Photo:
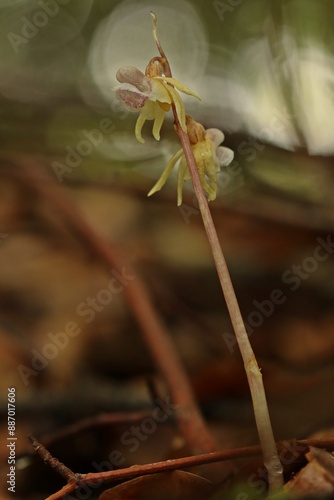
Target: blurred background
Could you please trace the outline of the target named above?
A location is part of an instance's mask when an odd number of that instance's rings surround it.
[[[107,286],[110,276],[71,230],[48,196],[35,195],[34,183],[55,184],[75,204],[97,233],[118,247],[124,258],[148,284],[156,308],[168,327],[189,374],[196,396],[222,447],[237,447],[257,442],[247,382],[219,286],[190,182],[184,185],[184,204],[177,209],[175,174],[162,191],[147,200],[146,195],[179,145],[174,135],[171,117],[164,123],[160,143],[151,138],[151,121],[143,129],[144,146],[135,141],[134,128],[137,115],[127,111],[115,98],[116,70],[129,64],[143,70],[150,59],[157,54],[152,35],[151,10],[158,16],[158,33],[175,78],[199,93],[202,101],[184,97],[186,111],[208,128],[215,127],[225,131],[225,145],[236,151],[233,163],[218,175],[219,195],[210,205],[254,349],[263,371],[276,437],[280,439],[333,434],[334,330],[333,232],[334,78],[334,4],[329,0],[213,0],[119,1],[107,0],[2,0],[0,4],[0,139],[1,143],[0,220],[0,376],[2,418],[7,414],[7,387],[16,387],[21,484],[29,498],[37,500],[55,489],[56,480],[52,474],[41,485],[39,461],[28,457],[27,434],[47,435],[63,426],[104,411],[150,409],[152,398],[147,381],[158,379],[156,369],[123,294],[119,294],[87,323],[79,311],[85,301]],[[64,462],[83,472],[118,442],[121,429],[112,429],[101,447],[101,435],[91,432],[85,440],[58,442],[56,450]],[[62,332],[69,321],[75,321],[81,331],[36,374],[21,371],[20,366],[31,368],[33,353],[41,353],[53,333]],[[172,433],[163,426],[139,450],[139,455],[127,457],[127,465],[166,458]],[[1,446],[1,460],[6,460],[6,448]]]

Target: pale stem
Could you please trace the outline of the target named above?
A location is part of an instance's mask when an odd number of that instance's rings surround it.
[[[251,393],[256,423],[263,454],[264,464],[268,473],[269,491],[275,491],[283,486],[283,469],[278,455],[271,424],[265,392],[261,373],[251,346],[240,310],[228,269],[220,244],[205,194],[199,176],[188,135],[182,130],[174,103],[172,107],[177,133],[182,146],[192,180],[195,193],[214,260],[220,282],[236,337],[243,360]],[[155,15],[151,13],[153,24],[153,33],[155,41],[165,67],[165,77],[172,77],[171,71],[168,60],[157,37],[157,20]]]
[[[177,131],[186,159],[194,187],[205,229],[211,249],[220,282],[236,337],[243,360],[251,393],[256,423],[263,454],[264,464],[268,473],[269,491],[275,491],[283,486],[283,469],[278,455],[271,424],[265,392],[261,372],[259,368],[248,337],[225,259],[216,231],[209,207],[200,180],[188,136],[181,128],[176,113],[174,113]]]

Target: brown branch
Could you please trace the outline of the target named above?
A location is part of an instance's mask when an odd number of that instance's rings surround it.
[[[65,479],[68,483],[70,482],[79,480],[81,476],[72,472],[72,471],[56,458],[52,456],[46,448],[40,443],[37,440],[33,435],[29,435],[28,438],[32,445],[35,451],[42,459],[48,465]]]
[[[142,465],[138,465],[123,469],[114,470],[97,473],[89,473],[81,476],[80,483],[87,485],[93,485],[122,480],[128,479],[151,474],[192,467],[200,465],[261,455],[262,451],[261,446],[257,445],[255,446],[243,447],[225,451],[220,451],[201,455],[170,460]],[[277,450],[283,455],[286,450],[292,454],[294,461],[297,461],[301,455],[305,453],[310,446],[314,446],[332,451],[334,450],[334,438],[329,439],[288,440],[277,443]],[[74,491],[77,485],[71,482],[54,494],[48,497],[44,500],[60,500],[66,495]],[[291,466],[291,460],[290,456],[287,465]]]
[[[175,415],[180,431],[188,445],[196,453],[211,452],[218,448],[201,414],[185,369],[172,341],[169,333],[153,306],[146,285],[138,275],[124,289],[130,307],[140,326],[145,341],[151,352],[156,365],[168,385],[172,401],[177,407]],[[19,158],[10,173],[27,186],[29,190],[41,197],[47,204],[52,205],[63,218],[72,231],[83,244],[109,271],[112,267],[120,272],[125,266],[118,251],[108,243],[89,225],[71,200],[49,174],[41,166],[24,158]],[[135,275],[131,269],[126,265],[128,274]]]

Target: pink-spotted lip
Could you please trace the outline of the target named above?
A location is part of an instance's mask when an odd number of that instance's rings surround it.
[[[122,84],[116,91],[117,96],[129,109],[136,110],[143,108],[148,97],[132,88],[125,88]]]

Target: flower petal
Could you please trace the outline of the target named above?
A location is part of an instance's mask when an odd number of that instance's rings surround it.
[[[138,141],[143,144],[145,143],[145,141],[142,136],[141,132],[146,119],[145,115],[142,113],[140,113],[136,122],[135,129],[135,136]]]
[[[177,206],[180,206],[182,203],[182,199],[183,183],[184,181],[187,177],[187,172],[188,170],[187,163],[184,156],[181,160],[178,170],[177,194]]]
[[[215,200],[217,192],[217,187],[216,172],[214,176],[213,177],[212,172],[204,171],[204,168],[200,168],[198,171],[201,183],[203,188],[208,194],[208,201],[212,201]],[[206,181],[206,176],[210,179],[210,184]]]
[[[215,154],[215,147],[212,141],[206,138],[205,140],[192,145],[193,152],[196,163],[197,169],[201,184],[203,188],[208,194],[208,200],[212,201],[216,198],[217,186],[217,166],[216,162],[218,161]],[[207,178],[208,179],[210,183],[207,182]]]
[[[214,201],[216,199],[217,193],[217,187],[213,188],[209,188],[211,189],[207,190],[208,194],[208,201]]]
[[[210,140],[214,144],[216,148],[223,142],[225,138],[224,133],[220,130],[215,128],[211,128],[206,130],[206,138]]]
[[[144,107],[145,103],[148,98],[147,96],[140,92],[133,86],[129,84],[124,83],[117,88],[115,90],[116,95],[119,100],[122,101],[127,108],[132,111],[136,111]]]
[[[171,77],[160,77],[158,76],[154,78],[156,78],[164,81],[173,85],[175,88],[184,93],[195,97],[200,100],[201,100],[200,96],[194,91],[177,80]]]
[[[217,148],[216,153],[219,162],[219,166],[222,167],[229,165],[233,160],[234,158],[234,152],[230,149],[226,147],[221,146]]]
[[[161,189],[166,182],[174,167],[176,163],[182,155],[183,153],[183,149],[180,149],[175,153],[169,161],[166,167],[161,176],[157,182],[152,188],[149,192],[147,196],[150,196]]]
[[[152,88],[151,84],[150,79],[145,76],[141,71],[134,67],[130,66],[125,67],[121,68],[117,71],[116,76],[117,80],[122,83],[129,83],[135,86],[139,90],[147,94],[151,92]]]
[[[182,101],[181,98],[178,93],[172,86],[168,86],[168,92],[170,93],[173,104],[174,103],[176,110],[177,115],[182,129],[185,133],[187,130],[185,112],[184,106]]]
[[[142,143],[144,143],[145,142],[142,136],[141,132],[144,124],[146,120],[151,120],[155,118],[155,103],[149,100],[147,100],[138,117],[135,128],[135,136],[138,141]]]
[[[171,104],[172,100],[170,95],[167,89],[167,85],[162,82],[158,81],[155,77],[150,80],[151,81],[152,89],[149,96],[150,100],[155,101],[159,101],[162,103],[166,103]]]
[[[155,102],[155,115],[153,127],[152,132],[154,137],[158,142],[160,139],[160,131],[164,120],[165,114],[165,112],[161,107],[159,102]]]
[[[216,163],[214,160],[214,150],[213,152],[212,161],[206,163],[206,172],[205,170],[206,176],[210,182],[210,186],[207,190],[208,195],[208,201],[212,201],[215,200],[217,193],[217,168]],[[212,146],[212,149],[214,149],[214,146],[211,142]]]

